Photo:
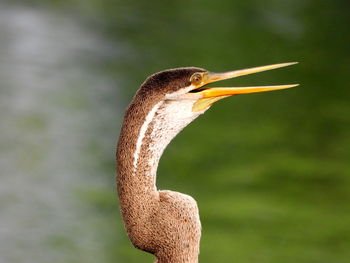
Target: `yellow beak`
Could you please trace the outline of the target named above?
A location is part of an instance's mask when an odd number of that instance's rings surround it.
[[[298,84],[285,85],[265,86],[243,87],[212,87],[208,88],[202,87],[208,84],[218,81],[237,77],[260,72],[275,69],[292,65],[298,62],[291,62],[289,63],[283,63],[264,66],[240,70],[226,72],[222,73],[218,73],[206,72],[202,73],[202,79],[200,83],[190,92],[199,95],[200,97],[194,105],[192,110],[196,112],[201,111],[206,109],[210,106],[215,102],[226,97],[234,95],[260,92],[278,90],[282,89],[291,88],[300,85]]]

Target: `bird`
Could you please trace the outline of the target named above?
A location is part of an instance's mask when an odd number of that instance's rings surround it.
[[[138,90],[125,112],[116,149],[116,182],[120,209],[126,231],[129,238],[134,247],[152,254],[156,257],[156,263],[198,263],[201,228],[198,206],[195,199],[188,195],[170,190],[158,190],[156,184],[157,169],[159,161],[166,147],[175,136],[186,126],[209,109],[216,102],[224,98],[235,95],[277,90],[294,87],[299,84],[267,86],[239,87],[208,87],[207,84],[263,71],[275,69],[292,65],[298,62],[290,62],[217,73],[196,67],[187,67],[165,70],[154,74],[147,78]]]

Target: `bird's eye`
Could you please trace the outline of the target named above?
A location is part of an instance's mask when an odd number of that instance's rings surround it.
[[[193,74],[190,80],[193,85],[199,85],[202,81],[202,75],[198,73],[194,73],[196,74]]]

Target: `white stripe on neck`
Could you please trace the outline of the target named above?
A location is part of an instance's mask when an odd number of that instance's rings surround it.
[[[153,118],[156,112],[162,103],[162,101],[161,101],[155,105],[151,110],[146,117],[145,121],[141,127],[139,135],[137,141],[136,145],[136,149],[134,153],[134,159],[133,164],[134,168],[133,171],[135,172],[137,168],[137,164],[139,157],[139,155],[141,150],[142,142],[149,125]]]

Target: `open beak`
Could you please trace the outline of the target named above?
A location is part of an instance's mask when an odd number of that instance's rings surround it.
[[[207,109],[210,106],[215,102],[222,99],[233,95],[253,93],[269,91],[291,88],[299,85],[300,84],[283,85],[265,86],[243,87],[210,87],[206,88],[205,85],[218,81],[228,79],[260,72],[275,69],[292,65],[296,64],[298,62],[290,62],[257,67],[247,69],[232,71],[222,73],[218,73],[206,72],[201,73],[201,80],[199,84],[195,84],[195,88],[190,91],[190,93],[195,93],[199,98],[194,105],[192,111],[197,112]]]

